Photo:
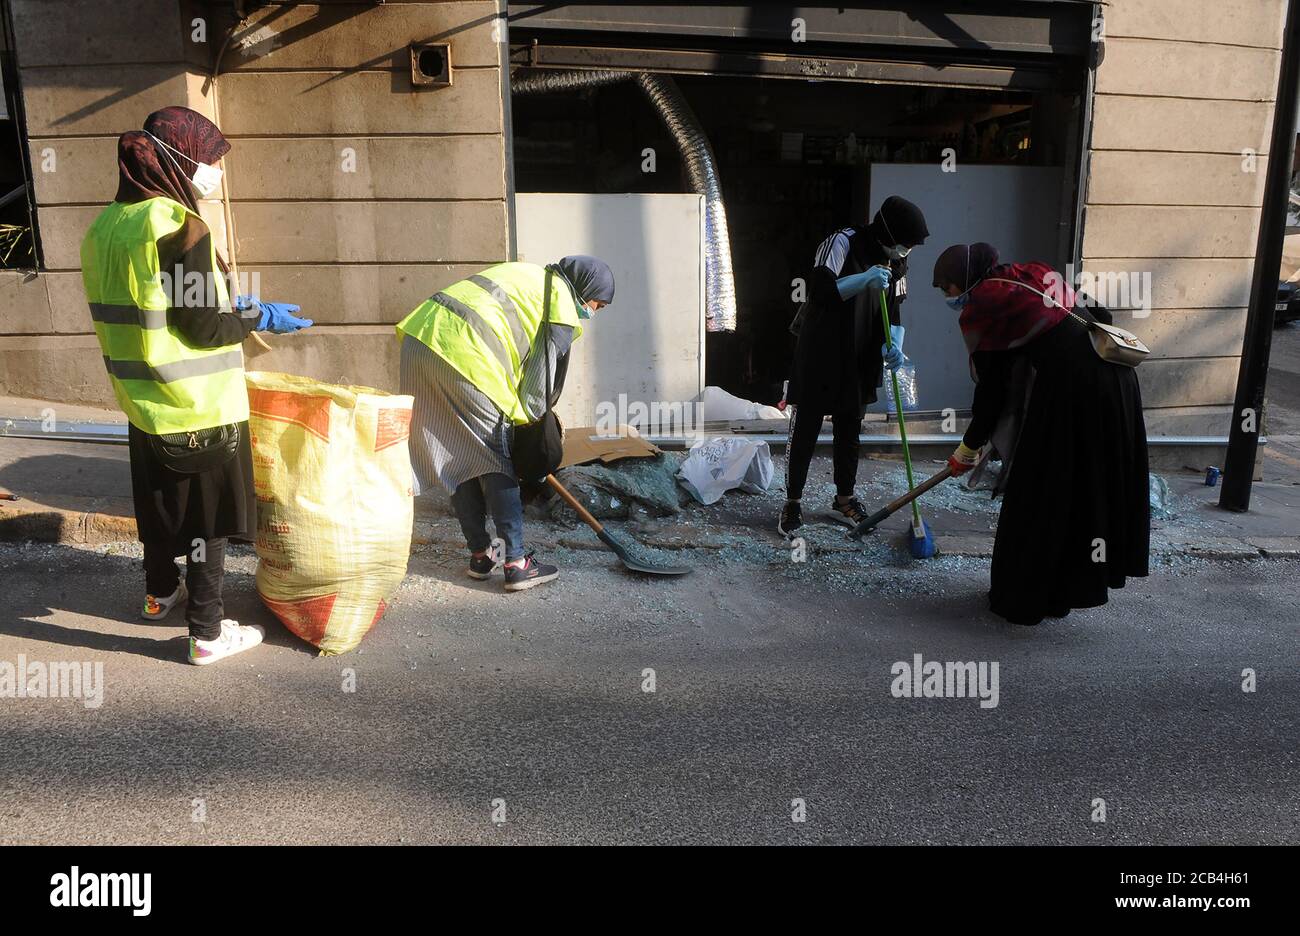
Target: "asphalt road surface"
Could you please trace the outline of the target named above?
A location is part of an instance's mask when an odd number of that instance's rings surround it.
[[[560,582],[516,595],[462,578],[455,555],[420,551],[387,616],[356,652],[324,659],[272,622],[266,646],[214,667],[186,667],[182,626],[139,623],[139,559],[68,547],[0,545],[0,662],[102,661],[104,693],[97,708],[77,699],[0,698],[0,843],[1294,843],[1300,840],[1300,638],[1296,563],[1182,561],[1132,583],[1107,606],[1029,629],[1002,624],[982,610],[988,564],[979,560],[849,570],[850,589],[770,568],[721,563],[676,581],[648,581],[625,574],[603,553],[570,554]],[[918,654],[926,661],[998,663],[997,698],[895,698],[891,668]],[[227,612],[247,622],[270,622],[252,591],[252,556],[243,552],[230,562]]]

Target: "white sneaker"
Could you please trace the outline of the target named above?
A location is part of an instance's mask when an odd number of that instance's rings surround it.
[[[239,625],[235,620],[223,619],[221,623],[221,633],[219,637],[208,642],[190,637],[188,657],[190,663],[196,665],[207,665],[257,646],[264,640],[264,628],[259,625]]]
[[[186,600],[188,596],[185,584],[182,580],[178,585],[176,590],[170,597],[160,598],[147,594],[140,615],[147,620],[160,620],[166,617],[172,608]]]

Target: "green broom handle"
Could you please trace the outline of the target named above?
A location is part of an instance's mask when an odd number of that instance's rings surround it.
[[[893,368],[889,368],[895,400],[909,491],[914,489],[914,479],[901,396],[896,372]],[[885,294],[884,289],[880,293],[880,299],[886,346],[892,349],[892,338]],[[918,529],[923,528],[918,502],[914,499],[911,504],[914,518],[914,526]]]

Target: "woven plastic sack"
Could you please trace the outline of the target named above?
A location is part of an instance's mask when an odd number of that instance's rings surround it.
[[[303,377],[264,372],[248,372],[247,377],[257,510],[257,590],[263,601],[288,629],[329,656],[353,649],[386,611],[386,601],[404,578],[409,556],[413,519],[412,478],[408,442],[413,399],[368,388],[331,385]]]

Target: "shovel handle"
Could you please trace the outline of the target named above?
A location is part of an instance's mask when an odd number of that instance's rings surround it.
[[[592,528],[598,535],[604,532],[603,526],[552,474],[548,474],[545,479],[549,486],[558,494],[576,511],[580,518]]]
[[[938,484],[952,476],[952,470],[951,466],[945,466],[940,472],[927,479],[907,493],[889,504],[884,509],[891,514],[911,503],[923,494]]]
[[[875,528],[878,524],[894,513],[913,502],[923,494],[943,481],[952,476],[953,472],[951,466],[945,466],[940,472],[927,479],[907,493],[901,496],[867,518],[856,526],[850,535],[856,539]]]

